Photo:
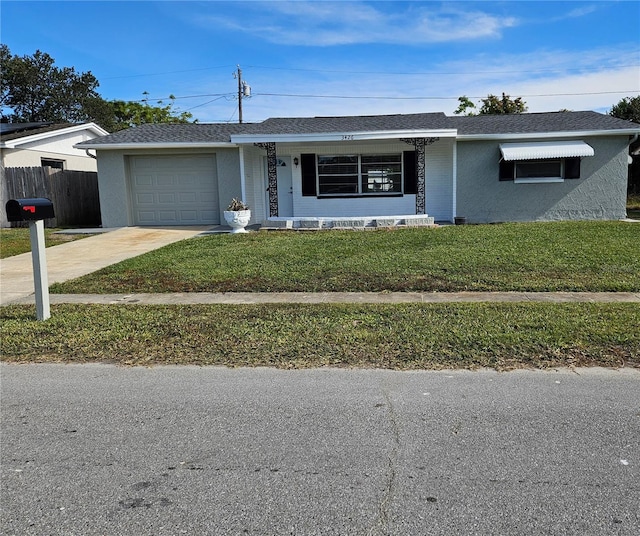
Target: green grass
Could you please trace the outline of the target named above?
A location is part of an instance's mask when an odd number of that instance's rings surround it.
[[[525,367],[587,366],[640,367],[640,308],[635,304],[551,304],[547,303],[493,304],[460,304],[347,305],[311,305],[195,306],[57,305],[52,307],[52,317],[43,323],[35,321],[34,307],[13,305],[0,308],[1,352],[2,360],[20,362],[105,362],[131,365],[182,364],[300,368],[324,366],[405,369],[426,369],[491,367],[500,370]]]
[[[0,258],[6,258],[31,251],[30,236],[30,232],[29,228],[14,228],[10,229],[0,229]],[[45,246],[48,247],[64,243],[86,237],[87,235],[71,235],[53,234],[61,229],[47,228],[45,231]]]
[[[622,222],[562,222],[456,226],[433,229],[403,229],[370,231],[292,232],[265,232],[242,235],[212,235],[180,242],[107,268],[76,280],[52,286],[52,292],[65,293],[195,292],[354,291],[640,291],[640,226]]]

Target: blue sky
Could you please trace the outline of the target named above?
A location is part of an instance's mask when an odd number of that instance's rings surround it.
[[[38,49],[51,55],[59,67],[70,66],[81,72],[91,71],[100,82],[99,93],[106,99],[139,100],[148,91],[151,103],[175,94],[177,109],[190,112],[201,122],[238,121],[237,82],[232,75],[238,64],[252,90],[251,98],[243,99],[243,115],[246,122],[275,117],[402,113],[441,111],[451,115],[457,106],[457,97],[464,94],[476,101],[490,93],[524,97],[531,112],[565,109],[607,111],[623,97],[640,94],[640,1],[503,1],[499,2],[361,1],[142,1],[52,1],[40,2],[3,0],[1,8],[1,40],[15,55],[31,55]]]

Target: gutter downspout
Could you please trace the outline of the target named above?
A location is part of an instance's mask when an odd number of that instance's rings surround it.
[[[85,149],[85,154],[86,152],[87,156],[96,160],[97,160],[97,156],[90,153],[89,150],[90,149]]]

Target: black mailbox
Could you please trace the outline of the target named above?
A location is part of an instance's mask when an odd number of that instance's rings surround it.
[[[53,205],[50,199],[44,198],[27,198],[23,199],[15,199],[9,200],[6,204],[7,219],[9,222],[30,221],[42,220],[55,217]]]

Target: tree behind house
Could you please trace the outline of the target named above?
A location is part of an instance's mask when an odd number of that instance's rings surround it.
[[[494,95],[490,94],[485,98],[478,101],[482,104],[477,113],[475,112],[476,106],[467,96],[458,97],[459,107],[453,112],[458,115],[463,114],[468,116],[479,115],[519,114],[527,111],[528,107],[520,96],[514,99],[502,92],[502,97],[498,97]]]

